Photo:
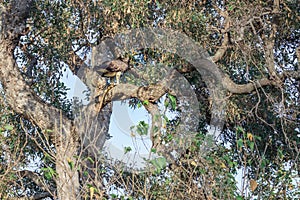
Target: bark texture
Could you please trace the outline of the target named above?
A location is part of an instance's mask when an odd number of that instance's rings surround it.
[[[1,8],[2,15],[0,51],[0,79],[3,90],[5,94],[5,99],[7,103],[15,112],[20,114],[30,120],[42,130],[46,131],[47,130],[53,130],[47,132],[51,138],[55,138],[56,142],[56,149],[57,153],[56,157],[56,168],[57,176],[55,177],[57,185],[57,190],[51,195],[61,199],[78,199],[79,183],[78,173],[76,169],[71,169],[69,163],[72,162],[76,163],[74,156],[77,154],[78,142],[76,135],[77,134],[73,124],[67,117],[63,115],[61,111],[44,102],[38,97],[34,93],[27,84],[21,74],[14,58],[13,51],[16,45],[15,41],[19,39],[23,27],[25,27],[25,22],[29,12],[30,11],[31,1],[16,0],[11,2],[10,7],[6,7]],[[29,175],[32,173],[26,173]]]
[[[149,105],[145,106],[154,119],[158,110],[157,105],[154,104],[160,97],[167,93],[173,93],[169,89],[170,81],[173,79],[167,77],[159,83],[147,86],[136,86],[128,84],[120,84],[107,90],[105,88],[106,83],[104,79],[99,77],[96,73],[83,64],[77,73],[78,77],[91,89],[92,102],[82,110],[80,116],[74,120],[67,118],[62,111],[42,101],[28,85],[20,72],[13,54],[15,48],[20,37],[24,32],[26,28],[25,23],[31,9],[32,4],[32,0],[14,0],[6,7],[0,7],[1,20],[0,25],[0,80],[5,96],[5,101],[15,112],[20,114],[31,121],[41,129],[47,137],[54,138],[56,151],[55,160],[57,176],[55,178],[57,188],[54,191],[53,188],[46,190],[36,197],[50,196],[63,200],[71,200],[80,198],[80,182],[77,168],[72,166],[78,166],[78,160],[74,158],[78,156],[78,152],[84,152],[86,156],[91,156],[96,158],[104,144],[110,121],[110,117],[112,109],[110,103],[114,100],[122,100],[132,98],[137,98],[142,101],[149,101]],[[204,74],[212,74],[228,92],[237,94],[250,93],[260,87],[271,85],[278,87],[282,85],[284,76],[294,76],[299,79],[299,70],[293,74],[284,73],[279,75],[275,70],[273,50],[274,46],[274,38],[270,38],[265,47],[267,60],[267,69],[270,74],[270,78],[264,78],[241,85],[234,82],[226,74],[221,71],[215,63],[219,61],[224,55],[227,49],[229,41],[229,35],[225,33],[229,32],[230,19],[228,14],[224,12],[225,22],[224,30],[225,36],[222,44],[217,52],[210,59],[203,52],[199,52],[199,60],[190,60],[192,64],[201,66]],[[35,180],[36,184],[43,188],[42,184],[35,177],[40,175],[29,172],[25,172],[21,175]],[[188,55],[189,49],[179,49],[177,53],[182,57],[193,58],[193,55]],[[174,31],[174,44],[180,46],[182,42],[190,41],[183,37],[181,41],[176,41],[180,34]],[[83,181],[93,181],[98,188],[101,187],[101,178],[94,177]],[[175,52],[166,44],[154,40],[157,44],[164,45],[169,52]],[[141,48],[145,45],[152,46],[145,41],[138,44]],[[161,121],[157,121],[152,128],[161,126]],[[129,38],[128,43],[132,46],[136,45],[129,43],[136,41]],[[192,44],[184,43],[186,47],[193,48]],[[180,69],[183,73],[194,69]],[[93,100],[96,97],[101,100],[98,103]],[[297,53],[299,59],[300,56],[300,49],[298,48]],[[99,62],[106,61],[102,57]],[[158,48],[161,46],[153,46]],[[113,52],[112,55],[117,53]]]

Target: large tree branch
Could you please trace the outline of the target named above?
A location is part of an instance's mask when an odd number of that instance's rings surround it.
[[[156,101],[165,94],[172,91],[167,88],[165,82],[162,82],[154,85],[144,86],[137,86],[130,84],[121,84],[117,85],[107,92],[103,100],[102,106],[106,105],[109,102],[116,100],[123,100],[132,98],[136,98],[142,101],[146,101],[147,100],[151,102],[155,102]],[[246,84],[238,84],[232,81],[229,76],[222,72],[222,84],[225,89],[232,93],[237,94],[250,93],[257,88],[263,87],[268,85],[279,86],[281,83],[281,81],[271,80],[267,78],[262,78],[251,82]],[[165,81],[168,82],[168,78],[166,78]],[[298,73],[291,73],[295,75]]]
[[[61,115],[59,110],[44,102],[38,97],[34,93],[27,84],[21,74],[17,66],[13,53],[15,47],[14,40],[20,38],[19,32],[10,32],[10,34],[14,34],[14,37],[1,37],[2,39],[0,45],[0,80],[5,93],[6,101],[14,111],[23,115],[31,120],[43,130],[52,129]],[[10,7],[2,7],[1,11],[3,15],[1,26],[1,36],[7,34],[9,27],[13,27],[19,29],[25,28],[25,23],[31,9],[32,4],[32,0],[13,0],[10,5]],[[65,127],[71,127],[70,121],[63,115]]]
[[[221,33],[224,33],[223,38],[222,44],[217,51],[214,56],[211,57],[211,60],[214,62],[216,62],[220,60],[224,55],[228,47],[229,39],[229,34],[228,29],[229,31],[231,19],[229,17],[228,13],[225,11],[220,12],[225,19],[224,26],[225,27],[221,29]]]
[[[119,84],[114,87],[110,90],[108,91],[104,97],[101,96],[100,98],[103,98],[102,106],[102,107],[108,103],[109,102],[117,100],[124,100],[132,98],[136,98],[142,101],[142,102],[147,101],[153,103],[155,102],[165,94],[168,93],[173,93],[167,86],[169,80],[171,79],[165,79],[165,80],[157,84],[155,84],[147,86],[138,86],[130,84]]]
[[[257,88],[258,88],[269,85],[278,85],[277,82],[270,80],[266,78],[259,79],[250,83],[244,84],[237,84],[232,81],[228,76],[224,76],[222,83],[225,88],[232,93],[237,94],[250,93],[256,89]]]
[[[144,105],[147,110],[151,115],[152,119],[151,136],[152,141],[154,142],[154,139],[159,139],[160,132],[161,124],[161,119],[160,112],[156,104],[153,104],[161,97],[168,92],[172,92],[165,86],[166,85],[160,84],[145,86],[137,86],[129,84],[121,84],[112,88],[104,97],[102,104],[102,106],[114,100],[123,100],[132,98],[136,98],[144,102]]]
[[[10,43],[6,41],[2,41],[0,45],[0,79],[5,95],[5,99],[9,106],[17,113],[21,114],[32,121],[43,130],[53,130],[51,131],[47,131],[48,134],[52,134],[52,137],[57,139],[58,143],[56,145],[57,154],[56,161],[57,172],[59,176],[57,183],[65,184],[59,187],[60,194],[64,197],[64,194],[67,194],[66,191],[77,191],[73,188],[78,186],[76,183],[76,173],[73,171],[68,173],[69,165],[66,158],[73,159],[77,146],[74,140],[74,127],[71,121],[67,117],[63,115],[61,111],[46,103],[40,100],[40,98],[36,96],[26,83],[23,78],[17,67],[11,51],[7,51],[11,48]],[[76,194],[68,193],[68,195],[72,195]]]
[[[272,24],[273,29],[271,34],[270,38],[266,39],[266,38],[263,37],[263,39],[265,39],[265,53],[266,65],[269,72],[270,77],[273,79],[277,79],[279,78],[276,71],[275,66],[274,51],[274,47],[275,39],[276,29],[277,29],[275,24]]]
[[[16,64],[11,52],[6,50],[11,48],[8,42],[2,41],[0,48],[0,79],[3,89],[5,93],[6,101],[15,112],[23,115],[27,118],[31,120],[38,126],[43,130],[50,129],[52,130],[59,121],[56,121],[62,116],[66,130],[69,131],[72,125],[70,120],[68,120],[66,116],[61,115],[59,110],[48,104],[42,101],[39,97],[34,94],[23,78]]]
[[[123,100],[131,98],[136,98],[142,101],[147,101],[153,102],[157,101],[163,95],[168,92],[167,88],[163,85],[159,84],[146,86],[137,86],[130,84],[120,84],[115,87],[106,95],[104,103],[105,102],[109,102],[113,100]]]
[[[2,17],[1,30],[0,53],[0,79],[7,104],[17,113],[21,114],[32,121],[43,130],[51,129],[45,133],[51,134],[55,140],[56,150],[56,171],[58,175],[56,178],[58,199],[76,199],[79,191],[79,181],[77,171],[70,169],[69,162],[75,162],[74,156],[77,152],[77,140],[76,131],[73,124],[61,111],[46,103],[40,100],[25,82],[17,66],[13,53],[17,42],[25,27],[26,18],[28,17],[28,14],[32,7],[32,0],[13,0],[10,5],[14,7],[6,8],[1,8]]]
[[[211,60],[214,62],[218,62],[224,55],[227,49],[228,44],[229,40],[229,36],[228,34],[230,33],[226,33],[225,32],[224,37],[221,47],[219,47],[219,48],[215,54],[215,55],[211,57]]]

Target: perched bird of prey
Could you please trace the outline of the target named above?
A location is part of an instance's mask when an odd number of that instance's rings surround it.
[[[116,77],[116,81],[118,85],[120,81],[120,78],[123,72],[125,72],[128,68],[129,67],[128,63],[124,62],[120,60],[114,60],[112,61],[107,61],[103,63],[103,64],[99,66],[95,66],[94,69],[94,70],[100,74],[104,77],[107,77],[111,78]]]

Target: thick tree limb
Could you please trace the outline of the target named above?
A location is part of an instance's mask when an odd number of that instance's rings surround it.
[[[224,76],[222,83],[225,88],[232,93],[237,94],[250,93],[256,89],[254,88],[258,88],[269,85],[277,85],[275,81],[272,81],[266,78],[263,78],[252,82],[247,84],[237,84],[232,81],[228,76]]]
[[[269,72],[271,78],[272,76],[273,80],[274,78],[278,78],[277,73],[275,67],[275,62],[273,48],[274,50],[274,43],[275,41],[273,37],[272,38],[267,40],[266,42],[265,49],[266,65]],[[274,32],[273,34],[275,34]]]
[[[58,125],[59,121],[56,120],[63,117],[65,131],[69,131],[72,126],[71,122],[64,115],[60,116],[60,111],[52,106],[41,101],[40,98],[35,95],[26,83],[23,78],[16,65],[15,61],[11,52],[7,51],[7,49],[10,49],[10,45],[3,41],[0,47],[0,80],[2,84],[3,90],[5,91],[6,99],[7,103],[14,109],[14,111],[23,115],[27,118],[31,120],[38,126],[43,130],[49,129],[52,130],[55,125]]]
[[[224,55],[227,49],[229,41],[229,35],[228,31],[230,27],[230,23],[231,19],[229,17],[228,13],[224,11],[222,11],[223,17],[225,17],[224,27],[221,32],[224,32],[222,45],[221,46],[217,51],[214,56],[211,57],[211,60],[214,62],[216,62],[220,60]]]
[[[229,40],[229,37],[227,32],[226,34],[225,32],[224,37],[221,47],[220,46],[217,52],[216,52],[214,56],[211,57],[211,60],[214,62],[216,62],[220,60],[224,55],[227,49],[228,44]]]
[[[110,90],[104,98],[103,106],[107,104],[109,102],[116,100],[124,100],[132,98],[136,98],[142,101],[146,101],[153,102],[157,101],[158,99],[168,92],[168,89],[163,85],[159,84],[147,86],[137,86],[130,84],[119,84]]]
[[[78,187],[79,181],[76,181],[76,173],[73,171],[68,174],[69,166],[67,159],[72,159],[76,152],[77,145],[74,139],[74,128],[72,122],[57,109],[41,101],[32,91],[26,83],[20,73],[17,67],[11,51],[6,50],[11,48],[9,43],[2,41],[0,48],[0,79],[3,89],[5,92],[6,101],[15,112],[23,115],[32,121],[43,130],[52,130],[52,132],[48,131],[47,133],[50,134],[60,142],[56,144],[57,152],[57,173],[59,174],[60,182],[58,179],[57,183],[62,183],[63,185],[58,189],[64,191],[59,194],[65,194],[72,195],[72,193],[66,193],[66,191],[77,191],[74,188]],[[64,184],[67,180],[68,184]],[[70,189],[63,189],[66,187]],[[70,176],[72,181],[70,182]]]
[[[4,17],[2,20],[1,27],[0,60],[0,78],[1,84],[5,93],[5,99],[9,106],[17,113],[21,114],[32,121],[43,130],[51,129],[47,133],[52,135],[56,140],[56,171],[58,175],[56,178],[58,199],[76,199],[79,191],[79,182],[77,172],[78,171],[70,169],[69,162],[75,162],[74,157],[77,152],[77,145],[75,128],[72,123],[67,117],[63,115],[61,111],[46,103],[40,100],[25,82],[16,64],[13,54],[16,44],[25,27],[25,22],[32,5],[32,0],[15,0],[11,2],[11,8],[0,9]]]
[[[0,44],[0,79],[4,92],[5,90],[6,99],[7,103],[18,113],[22,114],[33,121],[37,125],[43,130],[50,129],[54,127],[56,120],[54,119],[59,119],[60,115],[60,111],[52,106],[41,101],[30,88],[26,83],[23,78],[16,64],[13,53],[15,46],[14,41],[11,41],[12,38],[5,38],[3,36]],[[22,28],[25,23],[31,9],[32,4],[32,0],[12,0],[10,6],[10,7],[1,8],[4,17],[2,18],[1,37],[5,32],[10,31],[5,29],[6,27]],[[63,116],[66,127],[71,127],[71,124],[69,120]],[[19,33],[13,33],[15,32],[9,34],[15,34],[13,39],[20,37]],[[12,21],[10,20],[15,19]]]

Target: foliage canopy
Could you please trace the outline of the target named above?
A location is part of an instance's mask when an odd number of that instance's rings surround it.
[[[70,199],[74,198],[91,199],[265,199],[291,199],[300,195],[299,165],[300,131],[299,94],[300,24],[300,8],[296,0],[254,0],[250,1],[228,0],[185,0],[181,1],[133,0],[69,0],[65,1],[53,0],[7,0],[0,3],[1,11],[0,79],[2,88],[0,101],[0,162],[0,197],[3,199],[31,197],[35,199]],[[126,52],[134,71],[150,78],[159,74],[160,65],[176,68],[191,84],[199,102],[200,115],[198,131],[186,153],[167,167],[164,159],[154,163],[155,171],[137,174],[109,165],[102,160],[85,153],[79,140],[75,140],[72,147],[60,145],[61,140],[78,138],[74,111],[78,102],[67,98],[68,86],[61,80],[67,68],[80,78],[80,70],[87,67],[90,60],[91,49],[102,41],[124,31],[142,27],[173,29],[185,34],[209,52],[210,60],[215,63],[222,72],[223,84],[226,90],[226,118],[216,149],[205,154],[201,150],[211,117],[210,93],[202,77],[192,65],[176,55],[153,49]],[[186,111],[177,108],[176,97],[170,93],[165,99],[131,99],[130,105],[135,108],[143,106],[149,109],[160,101],[164,101],[166,109],[178,113]],[[162,139],[166,141],[172,140],[172,135],[181,118],[176,118],[171,120],[165,119],[166,132]],[[101,125],[107,133],[111,111],[110,101],[106,100],[107,107],[100,108],[106,120]],[[128,83],[147,87],[141,78],[137,78],[125,73],[124,77]],[[102,95],[105,101],[105,87],[95,91],[91,90],[91,99]],[[147,132],[149,125],[144,122],[138,125],[140,132]],[[51,122],[51,115],[61,119],[61,123]],[[76,188],[68,191],[75,194],[65,194],[68,186]],[[84,125],[79,125],[87,132],[92,129]],[[159,79],[150,84],[157,86]]]

